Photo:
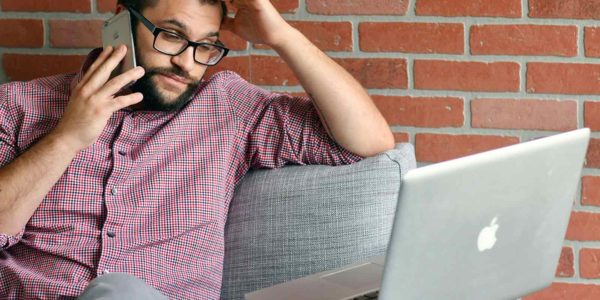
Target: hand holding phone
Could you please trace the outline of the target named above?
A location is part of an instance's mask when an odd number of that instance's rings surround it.
[[[125,95],[118,95],[119,91],[129,83],[137,80],[145,74],[144,69],[139,66],[109,80],[110,74],[124,59],[127,49],[122,46],[115,48],[107,46],[92,64],[72,90],[69,100],[62,117],[52,134],[62,137],[63,142],[70,145],[78,150],[83,150],[92,144],[97,140],[113,113],[123,108],[139,103],[143,98],[142,93],[129,93]]]

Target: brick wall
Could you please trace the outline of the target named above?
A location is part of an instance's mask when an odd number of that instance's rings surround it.
[[[524,299],[600,299],[600,132],[600,50],[600,25],[593,19],[600,19],[600,0],[272,0],[285,17],[357,78],[368,90],[392,127],[398,142],[407,141],[415,144],[420,164],[436,162],[507,145],[584,126],[595,131],[589,149],[581,187],[575,205],[554,284],[550,288]],[[75,71],[89,50],[100,45],[100,24],[110,16],[117,0],[1,0],[0,5],[0,81],[21,80],[57,73]],[[233,69],[252,82],[277,91],[302,92],[297,80],[281,60],[267,47],[249,44],[226,33],[223,40],[234,52],[214,70]]]

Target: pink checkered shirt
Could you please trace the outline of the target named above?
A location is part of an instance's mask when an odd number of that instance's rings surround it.
[[[229,205],[236,185],[250,168],[277,168],[289,164],[319,164],[336,165],[354,163],[362,158],[343,149],[328,137],[311,102],[306,98],[297,98],[269,92],[250,84],[233,72],[221,72],[202,82],[195,96],[181,110],[174,112],[146,112],[124,109],[114,113],[96,143],[77,154],[63,175],[46,196],[24,229],[23,233],[16,236],[0,235],[0,299],[56,299],[62,296],[78,296],[92,279],[109,272],[124,272],[137,276],[169,297],[179,299],[219,299],[224,249],[224,229]],[[81,73],[55,76],[24,82],[14,82],[0,86],[0,167],[9,163],[53,129],[61,117],[69,98],[72,82],[81,78]],[[86,70],[99,51],[93,51],[81,70]]]

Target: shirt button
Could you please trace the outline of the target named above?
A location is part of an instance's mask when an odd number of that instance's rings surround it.
[[[113,195],[117,195],[117,189],[116,188],[112,188],[111,190],[111,194]]]
[[[122,150],[119,150],[118,153],[119,155],[124,156],[126,155],[126,152]]]
[[[111,238],[114,238],[116,236],[115,232],[111,231],[107,231],[107,236]]]

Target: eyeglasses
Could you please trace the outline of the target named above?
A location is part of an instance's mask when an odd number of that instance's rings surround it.
[[[184,52],[189,46],[193,47],[193,52],[194,59],[197,63],[208,66],[214,66],[224,57],[228,54],[229,50],[220,41],[216,41],[216,43],[196,42],[191,41],[180,35],[171,31],[157,27],[153,24],[140,13],[134,9],[127,7],[130,12],[149,29],[154,36],[153,47],[156,50],[164,54],[172,56],[176,56]]]

